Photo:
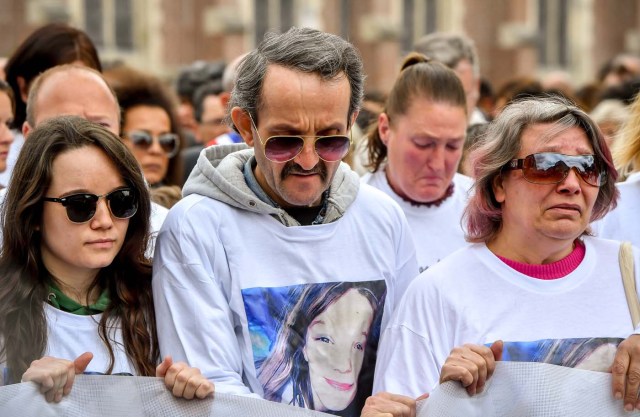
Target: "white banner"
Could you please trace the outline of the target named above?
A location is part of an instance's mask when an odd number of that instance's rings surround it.
[[[141,416],[194,417],[225,416],[242,417],[246,416],[267,417],[326,417],[326,414],[254,398],[243,397],[220,393],[216,393],[213,398],[202,400],[187,400],[175,398],[165,386],[161,379],[140,377],[97,375],[78,375],[70,394],[59,403],[47,403],[35,383],[23,383],[0,387],[0,417],[28,417],[32,416],[45,417],[136,417]]]
[[[640,416],[640,412],[627,413],[623,409],[623,401],[614,399],[611,386],[611,374],[570,368],[540,363],[510,362],[499,362],[494,374],[485,387],[483,393],[470,397],[458,382],[449,382],[441,385],[433,391],[428,399],[418,405],[418,417],[472,417],[476,416],[489,417],[524,416],[538,417],[549,416],[592,416],[597,417]]]
[[[611,393],[611,374],[536,363],[512,362],[499,362],[494,374],[481,394],[470,397],[457,381],[441,385],[431,393],[430,398],[418,404],[418,417],[472,417],[476,416],[489,417],[526,416],[536,417],[551,416],[582,416],[607,417],[640,416],[640,412],[627,413],[623,411],[622,401],[615,400]],[[87,417],[112,417],[160,416],[193,417],[226,416],[241,417],[248,416],[271,417],[326,417],[326,414],[254,398],[218,393],[212,398],[201,400],[185,400],[175,398],[166,388],[161,379],[123,376],[79,375],[70,394],[59,403],[47,403],[35,384],[25,383],[0,387],[0,416]]]

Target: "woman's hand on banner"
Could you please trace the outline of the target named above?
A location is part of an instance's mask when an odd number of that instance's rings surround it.
[[[69,394],[76,375],[83,373],[90,362],[93,358],[93,354],[89,352],[85,352],[73,361],[51,357],[46,357],[33,361],[22,377],[21,382],[31,381],[40,385],[40,390],[45,396],[47,402],[60,402],[64,396]]]
[[[481,345],[466,344],[462,346],[454,348],[445,362],[441,370],[440,383],[451,381],[459,381],[471,396],[483,391],[486,382],[494,372],[497,361],[501,360],[503,345],[503,341],[496,341],[489,347]]]
[[[174,396],[189,399],[196,397],[202,399],[214,394],[215,388],[213,383],[203,376],[198,368],[191,367],[182,362],[173,363],[171,356],[166,356],[161,363],[156,369],[156,376],[163,378],[166,386],[172,392]]]

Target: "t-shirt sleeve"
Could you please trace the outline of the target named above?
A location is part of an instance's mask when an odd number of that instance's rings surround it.
[[[153,277],[153,291],[161,356],[171,355],[174,361],[183,361],[201,370],[202,374],[214,383],[217,391],[241,395],[251,394],[250,389],[242,382],[243,364],[240,347],[235,333],[234,314],[230,308],[228,296],[220,277],[216,277],[211,266],[216,262],[226,262],[223,249],[215,245],[215,231],[211,231],[203,243],[202,233],[195,233],[196,224],[190,224],[189,218],[171,211],[156,241]]]
[[[415,398],[430,391],[438,384],[440,372],[440,366],[430,337],[441,337],[441,333],[429,335],[429,320],[426,316],[425,296],[423,283],[419,277],[409,288],[392,317],[391,321],[383,333],[377,356],[377,360],[374,381],[374,393],[382,391],[405,395]]]

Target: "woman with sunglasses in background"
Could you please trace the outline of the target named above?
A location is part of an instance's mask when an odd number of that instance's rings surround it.
[[[1,380],[4,384],[30,380],[39,384],[48,401],[60,401],[70,390],[76,373],[87,373],[152,376],[161,376],[174,395],[187,398],[204,397],[213,392],[213,385],[195,369],[166,357],[160,364],[151,286],[151,265],[144,255],[149,233],[149,194],[135,160],[116,136],[99,126],[78,117],[66,116],[43,122],[32,132],[16,164],[15,173],[3,206],[3,249],[0,259],[0,355],[2,366]]]
[[[459,225],[472,183],[470,178],[457,173],[458,165],[462,156],[468,119],[465,92],[457,75],[439,62],[429,62],[424,55],[413,53],[406,57],[399,75],[388,97],[385,108],[368,134],[368,151],[373,173],[364,175],[361,180],[387,193],[401,206],[408,220],[415,244],[418,263],[421,272],[456,250],[466,245],[463,228]]]
[[[15,102],[12,89],[5,81],[0,80],[0,172],[4,172],[7,167],[7,159],[14,136],[12,130],[11,130],[15,112]],[[0,188],[2,188],[1,183]]]
[[[122,136],[125,143],[131,150],[141,166],[146,180],[152,188],[162,186],[173,186],[182,187],[183,181],[183,169],[179,155],[184,141],[181,141],[177,119],[175,111],[177,102],[160,80],[148,74],[140,72],[125,66],[120,66],[105,72],[105,77],[116,93],[122,112]]]
[[[612,392],[621,399],[626,392],[625,407],[636,407],[639,380],[625,377],[639,371],[637,367],[640,335],[635,335],[618,262],[620,243],[589,236],[589,221],[602,218],[616,203],[615,183],[617,175],[602,133],[587,114],[565,98],[548,97],[517,101],[506,106],[481,139],[471,155],[476,177],[475,189],[465,213],[468,240],[476,243],[449,256],[422,274],[411,283],[383,336],[379,353],[374,391],[383,390],[414,397],[432,390],[440,382],[460,380],[470,394],[480,391],[504,351],[525,361],[541,361],[554,355],[540,355],[533,346],[546,346],[552,341],[559,346],[578,345],[586,338],[599,338],[601,343],[618,345]],[[640,265],[640,252],[634,248],[633,255],[636,266]],[[610,355],[606,360],[612,365],[615,359]]]

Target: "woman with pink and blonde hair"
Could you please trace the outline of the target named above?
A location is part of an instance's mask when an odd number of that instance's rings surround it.
[[[412,397],[428,392],[444,381],[460,381],[471,395],[480,392],[494,371],[497,360],[542,361],[559,365],[573,365],[545,348],[552,345],[559,352],[585,343],[586,339],[596,339],[596,345],[589,341],[590,348],[610,355],[599,359],[613,367],[612,390],[614,397],[624,399],[625,410],[632,410],[638,402],[639,381],[631,376],[640,372],[640,340],[630,316],[618,261],[620,243],[590,236],[589,222],[601,218],[615,206],[617,197],[615,182],[617,174],[602,133],[586,113],[567,99],[549,96],[535,99],[524,99],[508,104],[494,121],[471,155],[476,178],[475,192],[466,209],[467,239],[474,244],[449,256],[423,273],[411,283],[383,336],[378,355],[374,392],[384,390]],[[633,247],[632,254],[636,265],[640,265],[640,251]],[[599,350],[597,343],[616,347]]]

